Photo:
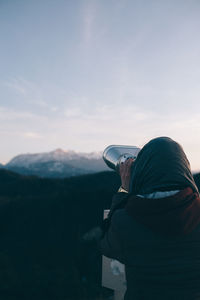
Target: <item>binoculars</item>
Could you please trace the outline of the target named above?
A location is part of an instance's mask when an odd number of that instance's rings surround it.
[[[109,167],[119,173],[119,168],[120,164],[130,158],[136,158],[140,150],[141,149],[135,146],[116,145],[110,145],[104,150],[103,155],[103,159],[107,165]]]

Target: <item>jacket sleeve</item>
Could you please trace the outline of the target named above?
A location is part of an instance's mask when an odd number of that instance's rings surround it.
[[[102,254],[110,258],[116,259],[123,263],[123,247],[122,242],[120,238],[119,233],[115,225],[116,220],[118,216],[117,212],[115,212],[112,217],[109,228],[108,229],[105,233],[103,237],[100,241],[100,250]]]
[[[127,201],[129,194],[122,192],[118,193],[117,193],[113,196],[112,201],[112,202],[110,210],[108,217],[109,218],[111,218],[113,213],[114,213],[115,210],[119,209],[124,208],[126,203],[127,203]]]
[[[120,222],[119,218],[120,218],[118,211],[124,207],[127,200],[128,195],[125,193],[119,193],[113,196],[110,212],[107,219],[104,220],[104,224],[102,240],[101,238],[100,243],[100,249],[103,255],[107,256],[108,257],[116,259],[123,263],[123,247],[121,239],[119,234],[118,225]]]

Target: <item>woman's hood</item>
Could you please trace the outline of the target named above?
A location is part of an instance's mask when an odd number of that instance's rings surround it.
[[[130,183],[130,192],[135,195],[142,194],[140,195],[151,193],[155,191],[180,190],[187,187],[191,187],[194,192],[199,192],[192,175],[189,162],[184,152],[182,147],[176,142],[168,137],[160,137],[154,139],[149,142],[142,148],[137,157],[132,167],[132,173]]]

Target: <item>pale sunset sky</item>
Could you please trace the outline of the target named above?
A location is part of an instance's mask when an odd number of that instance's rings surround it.
[[[159,136],[168,136],[179,142],[183,147],[190,161],[193,172],[200,169],[200,30],[200,0],[194,0],[51,0],[0,0],[0,137],[1,143],[0,162],[5,163],[18,154],[25,153],[48,152],[59,148],[84,152],[101,151],[110,144],[118,144],[133,145],[141,147],[152,138]]]

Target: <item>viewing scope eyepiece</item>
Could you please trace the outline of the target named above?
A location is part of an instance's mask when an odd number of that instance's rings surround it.
[[[103,155],[103,159],[108,166],[109,167],[119,173],[119,168],[120,164],[130,158],[136,158],[140,150],[141,149],[135,146],[117,145],[110,145],[104,150]]]

